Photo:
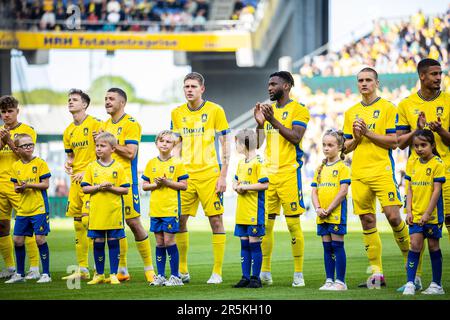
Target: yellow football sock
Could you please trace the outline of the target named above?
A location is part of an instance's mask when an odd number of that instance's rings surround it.
[[[144,240],[138,241],[134,241],[136,242],[136,246],[139,252],[144,263],[144,270],[153,270],[152,257],[151,250],[150,241],[148,237],[147,236]]]
[[[274,235],[273,228],[274,230],[275,219],[266,219],[265,231],[265,235],[263,236],[261,246],[263,259],[262,257],[262,264],[261,271],[264,272],[270,272],[271,270],[271,259],[273,250],[274,240]]]
[[[120,248],[120,253],[119,268],[127,268],[127,258],[128,246],[127,237],[125,237],[119,240]]]
[[[422,267],[423,255],[425,251],[427,245],[427,241],[424,241],[422,249],[420,253],[420,255],[417,267],[416,276],[421,277],[422,275]]]
[[[185,232],[181,232],[176,234],[176,241],[179,252],[179,272],[184,274],[188,273],[187,252],[188,254],[189,244],[189,232],[187,231]]]
[[[366,251],[373,274],[378,273],[382,273],[382,260],[381,256],[382,252],[382,245],[380,236],[376,228],[371,228],[373,229],[363,230],[363,237]]]
[[[39,252],[34,234],[32,237],[25,237],[26,256],[27,255],[28,255],[30,263],[30,268],[39,268],[39,263],[40,257]]]
[[[212,240],[214,261],[213,272],[219,275],[222,275],[222,268],[225,250],[225,246],[226,234],[213,234]]]
[[[88,268],[89,241],[87,235],[87,230],[84,225],[82,221],[74,221],[75,237],[75,242],[77,261],[79,268]]]
[[[409,231],[408,225],[402,220],[400,224],[397,226],[392,228],[394,232],[394,237],[397,244],[401,251],[404,258],[404,260],[405,266],[407,261],[410,244],[410,240]]]
[[[290,218],[292,217],[286,217],[286,221],[291,237],[291,242],[292,252],[294,260],[294,272],[303,272],[304,244],[304,236],[301,228],[300,221],[299,217]]]
[[[0,237],[0,253],[4,259],[6,268],[15,268],[14,257],[14,248],[12,239],[11,235],[8,234],[8,235]]]

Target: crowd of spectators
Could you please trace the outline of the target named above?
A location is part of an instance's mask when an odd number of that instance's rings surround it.
[[[184,31],[203,31],[209,17],[210,9],[210,0],[204,0],[10,0],[12,7],[11,12],[15,14],[16,27],[21,29],[44,30],[58,30],[73,29],[66,23],[72,21],[74,17],[79,17],[81,24],[81,29],[92,31],[145,31],[150,32],[171,31],[175,32]],[[237,20],[247,22],[252,22],[256,6],[259,0],[235,0],[234,9],[230,20]],[[74,10],[67,9],[75,6]]]
[[[415,72],[416,65],[422,59],[428,57],[441,61],[445,69],[448,65],[450,44],[450,6],[446,13],[436,16],[426,17],[421,10],[404,21],[392,20],[380,20],[374,22],[374,27],[371,33],[352,43],[345,46],[339,51],[315,56],[306,60],[300,68],[300,73],[302,77],[325,76],[343,76],[355,74],[362,65],[374,66],[379,73],[402,73]]]

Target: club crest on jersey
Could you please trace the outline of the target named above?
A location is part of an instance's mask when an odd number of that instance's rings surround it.
[[[131,211],[131,208],[128,206],[126,206],[125,209],[125,213],[126,215],[130,215]]]
[[[84,136],[87,136],[89,132],[89,128],[84,128],[83,130]]]
[[[297,203],[295,202],[291,202],[290,205],[292,211],[296,211],[297,209]]]
[[[426,175],[429,176],[431,175],[431,170],[432,172],[431,168],[427,168],[426,171]]]
[[[338,174],[338,170],[333,170],[333,177],[336,177]]]
[[[116,172],[118,171],[114,171],[112,174],[113,179],[114,178],[117,178],[118,173]]]
[[[201,118],[202,122],[206,122],[208,117],[208,115],[206,114],[202,114]]]
[[[120,135],[122,131],[122,127],[119,127],[117,131],[117,135]]]
[[[220,202],[218,201],[214,202],[215,211],[216,210],[220,210],[221,206]]]
[[[37,168],[38,167],[34,166],[33,165],[32,170],[33,173],[37,173]]]
[[[373,117],[374,119],[378,119],[380,114],[380,111],[379,110],[375,110],[373,113]]]
[[[394,193],[393,192],[389,192],[388,195],[389,201],[394,201],[395,199]]]
[[[172,173],[174,172],[174,166],[170,166],[169,168],[169,172]]]
[[[438,117],[442,117],[443,113],[443,108],[442,106],[438,106],[436,109],[436,114]]]
[[[251,175],[252,173],[252,168],[248,168],[248,175]]]
[[[286,120],[287,116],[288,116],[288,112],[286,111],[284,112],[283,112],[282,116],[282,120]]]

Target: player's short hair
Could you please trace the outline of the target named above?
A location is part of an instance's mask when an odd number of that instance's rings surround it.
[[[365,67],[359,71],[357,75],[357,77],[360,73],[365,72],[370,72],[374,74],[375,75],[375,79],[378,80],[378,75],[377,71],[373,68],[369,67]]]
[[[127,102],[127,95],[125,91],[119,88],[113,87],[106,91],[109,92],[113,92],[118,94],[122,97],[124,98],[125,102]]]
[[[69,97],[70,95],[74,95],[76,94],[80,96],[82,101],[87,104],[87,108],[90,104],[90,102],[91,100],[88,94],[84,92],[80,89],[72,88],[74,89],[70,89],[68,93]]]
[[[157,136],[156,135],[156,140],[155,140],[156,142],[160,140],[162,137],[167,135],[172,136],[174,142],[176,141],[176,137],[173,131],[169,130],[164,130],[160,132],[159,132]]]
[[[420,61],[417,66],[417,71],[419,75],[427,71],[429,67],[434,66],[441,66],[441,64],[436,60],[428,58],[425,58]]]
[[[192,72],[188,74],[184,77],[183,83],[188,80],[195,80],[199,82],[202,87],[205,83],[205,80],[202,74],[196,72]]]
[[[291,73],[287,71],[277,71],[279,72],[275,72],[271,74],[270,74],[269,78],[276,77],[278,77],[282,79],[286,82],[292,87],[294,86],[294,79]]]
[[[30,138],[32,141],[32,137],[28,134],[24,133],[19,133],[21,134],[18,134],[14,136],[14,140],[13,141],[15,146],[18,147],[20,144],[20,140],[24,138]]]
[[[246,129],[248,128],[241,130],[236,134],[235,138],[236,142],[245,146],[247,150],[251,151],[257,149],[257,136],[256,132],[252,129]]]
[[[97,135],[95,140],[96,142],[100,141],[104,141],[108,143],[113,147],[115,147],[117,144],[117,140],[114,135],[108,132],[103,132]]]
[[[14,97],[10,95],[5,95],[0,97],[0,110],[5,110],[14,108],[18,108],[18,100]]]

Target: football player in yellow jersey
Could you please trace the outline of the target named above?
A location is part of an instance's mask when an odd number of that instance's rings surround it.
[[[64,280],[77,278],[86,279],[90,278],[88,259],[89,245],[89,240],[87,236],[88,226],[88,214],[87,203],[89,200],[89,196],[84,194],[80,185],[84,175],[85,170],[88,164],[96,160],[95,149],[95,144],[93,133],[98,132],[101,125],[101,121],[87,114],[86,111],[90,103],[90,99],[89,95],[82,91],[77,89],[72,89],[68,95],[68,108],[73,117],[73,121],[65,130],[63,136],[64,146],[67,158],[65,165],[65,172],[71,176],[71,185],[68,200],[66,215],[74,218],[76,255],[79,268],[76,272],[68,276],[61,278]]]
[[[315,173],[312,185],[312,201],[317,214],[317,235],[321,236],[324,249],[324,259],[326,275],[326,283],[318,290],[346,291],[348,286],[345,283],[346,261],[346,256],[344,246],[344,237],[347,227],[347,201],[346,197],[350,183],[350,171],[343,161],[345,159],[344,150],[344,145],[345,139],[342,131],[338,131],[331,129],[325,132],[322,142],[323,152],[326,157]],[[334,280],[336,272],[336,281]]]
[[[236,223],[234,235],[240,237],[241,245],[241,257],[242,279],[233,287],[238,288],[258,288],[262,287],[260,275],[262,261],[261,240],[265,233],[265,211],[266,207],[265,200],[269,181],[261,159],[256,153],[257,139],[256,133],[250,129],[243,129],[235,136],[237,152],[245,156],[245,159],[240,159],[233,184],[233,188],[238,194],[236,213]]]
[[[110,132],[104,132],[97,135],[95,140],[96,146],[96,155],[98,159],[87,166],[81,185],[84,193],[90,195],[90,211],[88,236],[94,240],[94,256],[96,268],[96,272],[92,280],[87,283],[89,285],[94,285],[106,282],[104,274],[105,256],[105,239],[108,243],[110,266],[110,276],[108,280],[112,285],[116,285],[120,284],[117,274],[120,256],[120,248],[119,239],[125,238],[124,223],[124,203],[123,196],[127,194],[130,186],[128,178],[122,165],[117,161],[113,159],[112,155],[117,144],[116,138]]]
[[[433,131],[436,142],[436,148],[446,166],[446,179],[450,181],[450,94],[441,91],[442,69],[438,61],[431,59],[424,59],[419,62],[417,67],[420,83],[420,90],[416,93],[411,95],[400,102],[398,110],[399,117],[397,127],[397,133],[399,141],[399,148],[404,149],[411,146],[415,131],[427,128]],[[445,220],[446,227],[450,232],[450,183],[443,185]],[[411,150],[410,157],[417,157],[413,149]]]
[[[18,134],[24,133],[29,134],[32,138],[34,143],[36,143],[36,131],[31,127],[18,121],[18,115],[19,111],[17,99],[12,96],[5,95],[0,98],[0,114],[4,125],[0,127],[0,253],[5,261],[6,269],[0,272],[0,279],[9,277],[13,275],[15,270],[13,244],[12,238],[10,235],[10,224],[13,208],[17,212],[20,195],[14,191],[14,187],[10,180],[10,170],[13,163],[19,159],[18,151],[12,139]],[[26,276],[26,280],[39,279],[39,253],[34,236],[25,238],[25,247],[30,260],[30,270]]]
[[[410,226],[411,244],[406,267],[407,271],[407,281],[403,293],[405,295],[414,295],[416,290],[415,282],[415,277],[425,238],[428,238],[428,244],[432,270],[432,281],[429,287],[421,293],[431,295],[441,295],[445,294],[444,290],[441,283],[442,273],[442,255],[439,245],[439,240],[442,236],[442,225],[444,221],[444,204],[442,188],[442,184],[446,184],[445,171],[445,166],[436,149],[435,137],[432,131],[426,129],[424,130],[416,130],[413,139],[413,143],[414,149],[418,157],[413,158],[408,164],[405,179],[409,180],[407,196],[407,221]]]
[[[202,96],[205,90],[205,84],[203,76],[199,73],[193,72],[184,77],[184,92],[187,102],[173,110],[171,116],[171,129],[181,138],[181,142],[174,149],[174,156],[181,156],[189,176],[189,185],[186,191],[181,192],[182,212],[180,219],[180,231],[176,237],[180,258],[180,274],[183,282],[188,282],[190,278],[187,263],[187,255],[189,244],[189,234],[187,228],[187,223],[189,216],[196,216],[199,202],[201,203],[205,214],[208,217],[213,235],[212,239],[214,262],[212,274],[207,283],[212,284],[218,284],[222,282],[222,267],[225,248],[225,241],[226,237],[222,217],[224,210],[223,206],[222,195],[226,190],[226,178],[229,161],[229,126],[223,108],[215,103],[205,100]],[[219,153],[217,139],[222,146],[221,155],[221,164],[219,164]]]
[[[180,190],[186,190],[188,175],[186,170],[181,160],[172,156],[171,153],[174,147],[177,138],[172,131],[164,130],[157,135],[156,140],[156,146],[159,152],[159,156],[150,160],[146,166],[144,173],[141,177],[144,181],[142,188],[145,191],[151,191],[150,206],[150,210],[151,224],[150,231],[154,232],[156,241],[156,261],[158,274],[150,285],[157,286],[182,286],[183,284],[179,274],[179,253],[175,238],[176,234],[179,230],[179,218],[181,214],[181,207]],[[168,280],[165,276],[166,256],[169,256],[171,275]]]
[[[13,183],[15,192],[21,195],[17,210],[14,228],[14,240],[16,259],[17,271],[6,283],[10,284],[27,281],[24,274],[25,262],[25,256],[24,237],[31,237],[34,233],[41,259],[43,271],[37,283],[48,283],[52,281],[50,276],[49,267],[50,255],[46,237],[50,231],[49,220],[49,205],[47,191],[49,184],[49,179],[51,175],[47,163],[43,160],[33,155],[35,143],[32,137],[27,134],[17,134],[14,141],[20,159],[13,163],[11,170],[11,174],[10,181]]]
[[[359,216],[363,230],[363,238],[372,273],[366,282],[362,283],[359,287],[378,288],[385,285],[382,267],[382,243],[376,225],[376,198],[380,201],[383,212],[392,228],[394,233],[394,237],[401,251],[406,262],[409,246],[409,237],[407,224],[401,219],[400,210],[402,204],[395,176],[394,162],[391,151],[397,147],[396,126],[396,118],[397,114],[396,107],[390,102],[377,96],[377,89],[379,85],[377,72],[371,68],[364,68],[357,74],[357,83],[358,89],[362,96],[362,101],[348,109],[345,113],[344,119],[345,149],[346,154],[354,151],[352,161],[352,195],[355,214]]]
[[[109,132],[115,136],[118,141],[113,154],[113,158],[123,166],[128,178],[131,182],[131,189],[129,193],[123,197],[124,201],[126,223],[130,228],[134,235],[136,245],[144,263],[144,271],[147,282],[153,282],[155,274],[152,263],[151,249],[148,235],[143,226],[140,219],[140,204],[137,172],[138,166],[138,157],[139,145],[141,138],[141,126],[134,118],[124,112],[125,106],[127,102],[127,95],[121,88],[110,88],[107,92],[105,98],[105,104],[106,112],[112,117],[102,124],[101,131]],[[128,246],[127,237],[120,239],[120,249],[121,255],[119,265],[119,271],[116,277],[121,281],[128,281],[130,278],[127,268],[127,256]]]
[[[280,207],[282,207],[291,237],[292,252],[294,260],[294,273],[292,286],[297,287],[305,286],[303,274],[304,238],[300,223],[300,215],[305,212],[305,207],[303,202],[301,172],[303,152],[301,142],[310,118],[308,109],[302,104],[290,99],[289,94],[291,89],[294,85],[294,80],[291,74],[285,71],[280,71],[269,75],[268,90],[270,100],[275,102],[271,105],[257,103],[254,109],[254,116],[257,123],[258,148],[266,138],[265,159],[270,182],[267,194],[267,208],[268,218],[266,222],[266,233],[262,241],[262,251],[263,257],[261,279],[263,283],[272,284],[271,267],[271,259],[273,248],[274,234],[273,229],[276,216],[280,214]]]

